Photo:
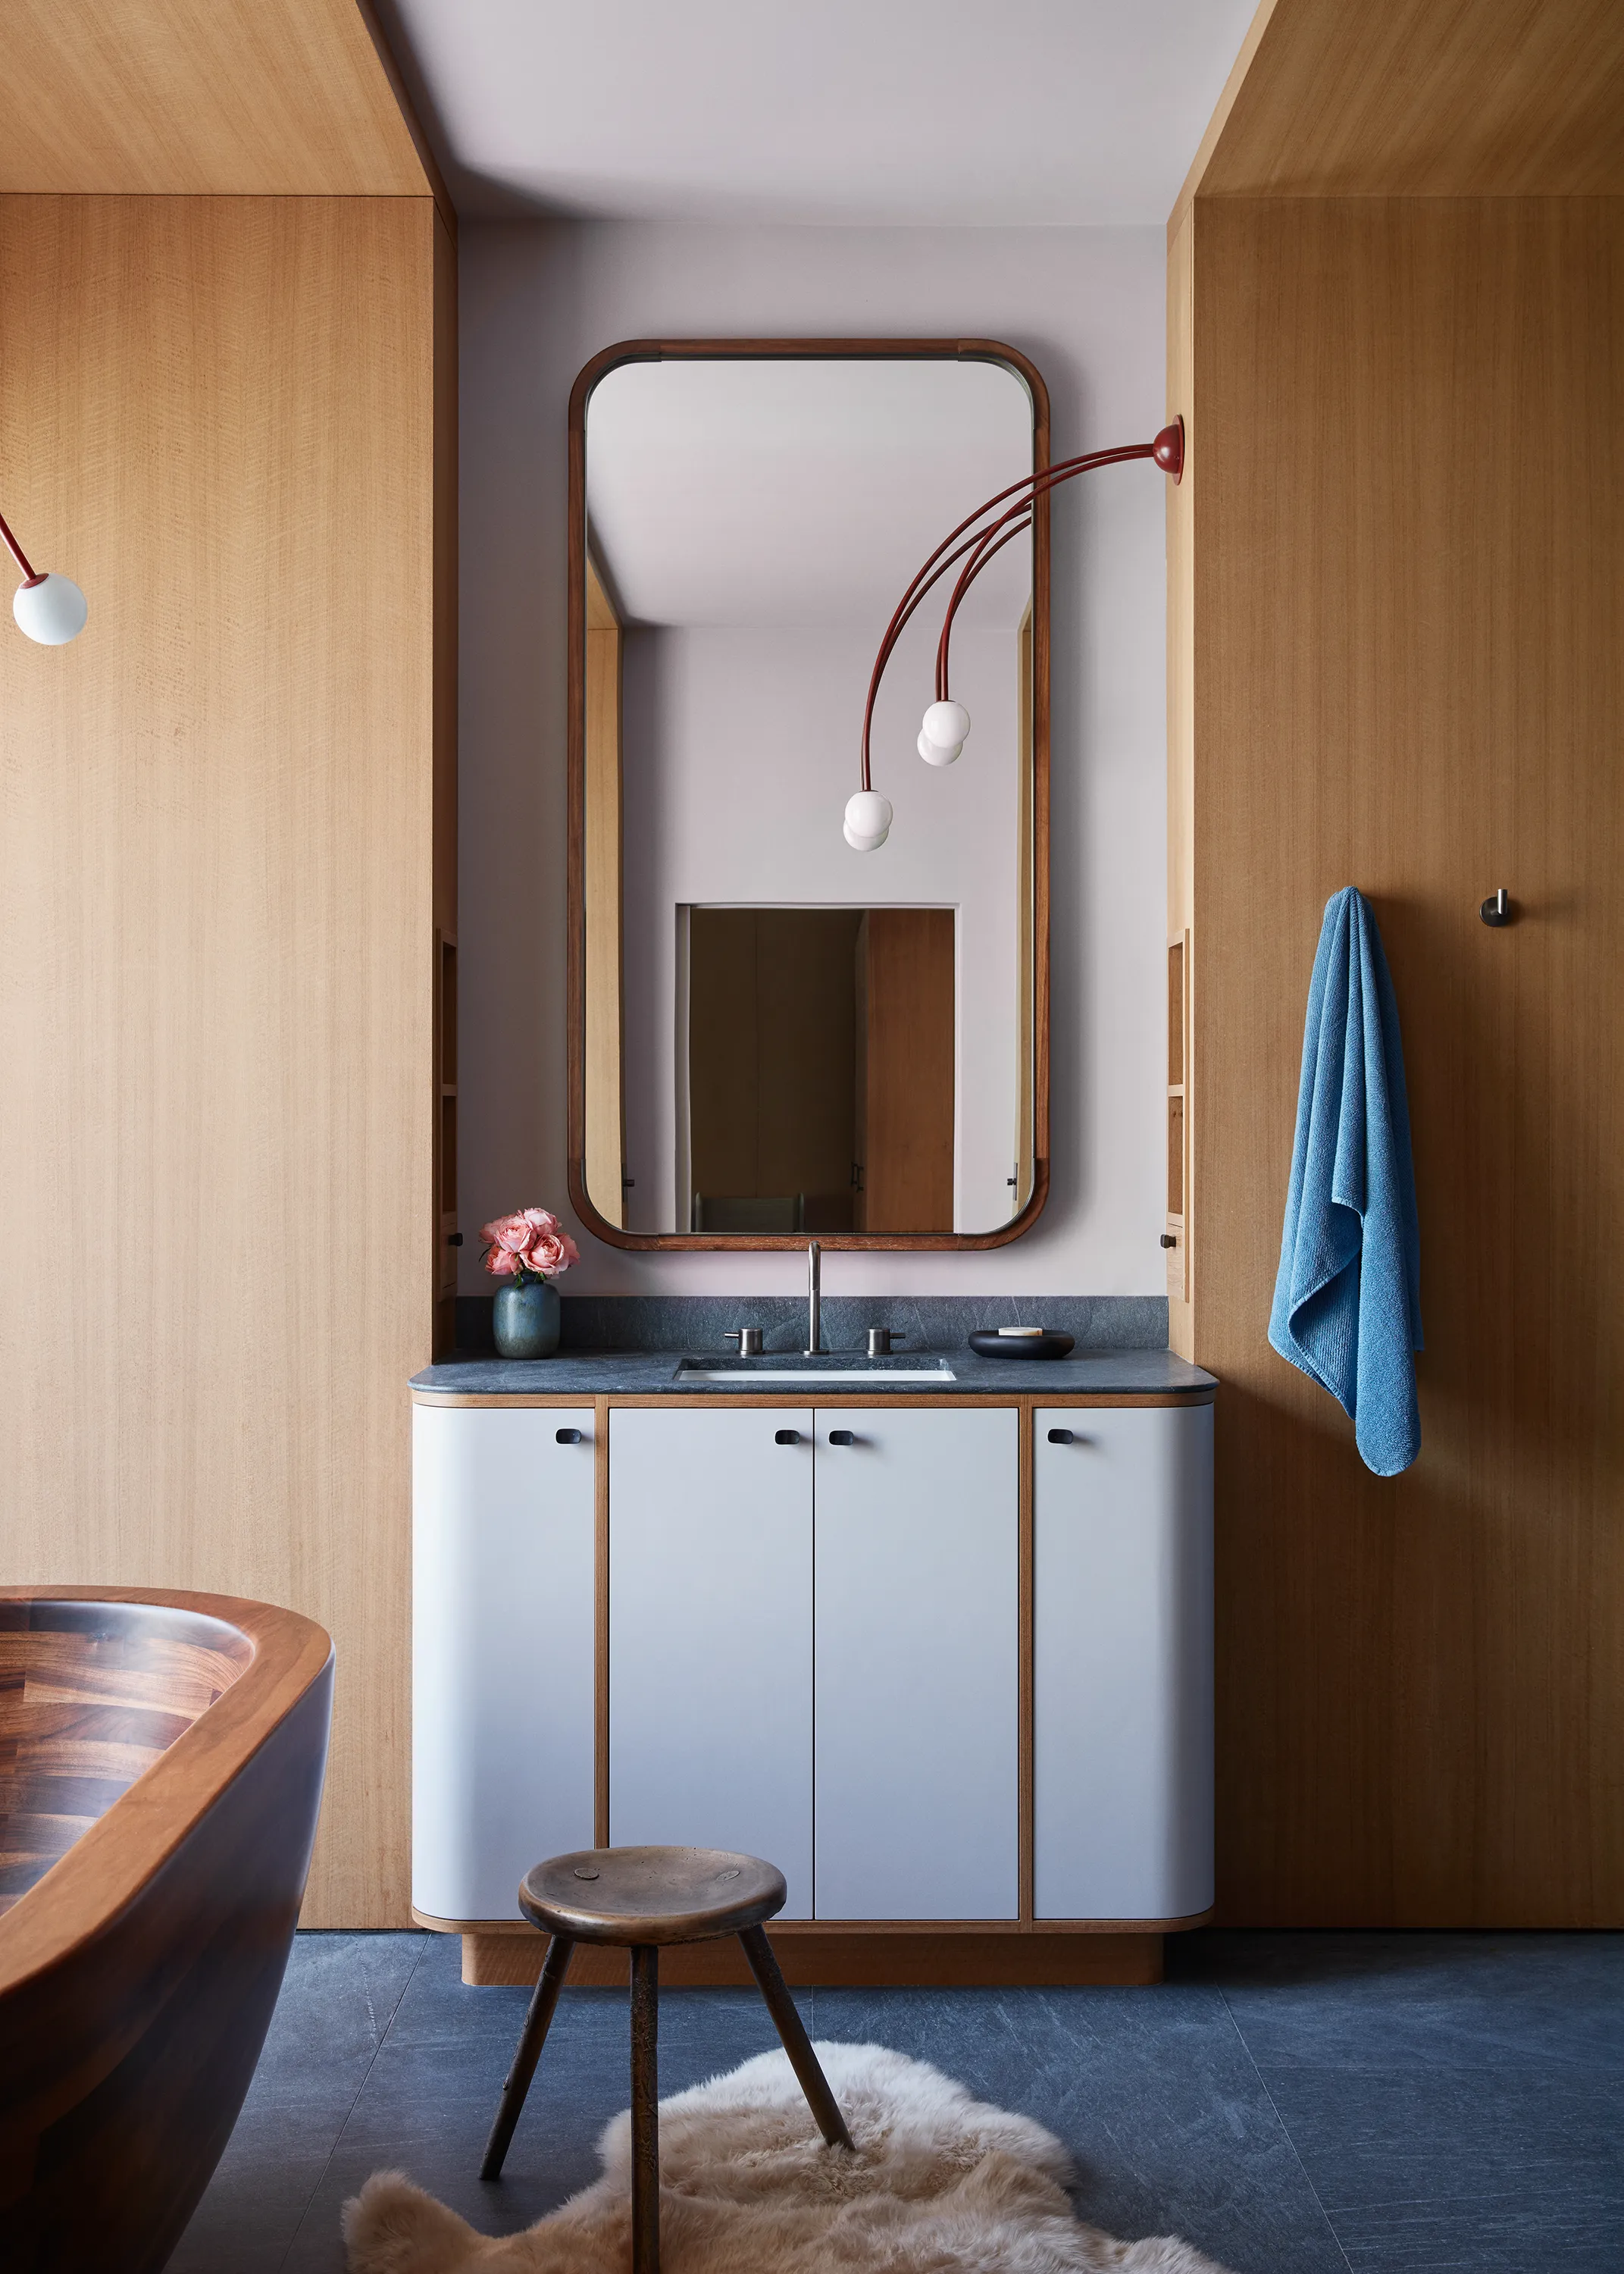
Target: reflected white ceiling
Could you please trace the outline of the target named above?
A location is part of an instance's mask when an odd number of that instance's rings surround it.
[[[912,576],[947,533],[986,499],[1032,470],[1031,403],[1022,382],[1005,367],[974,361],[745,361],[633,363],[609,373],[590,399],[587,433],[588,507],[592,544],[628,622],[664,626],[846,626],[880,634]],[[966,629],[1015,629],[1030,592],[1030,546],[1017,538],[978,579],[960,616]],[[956,569],[926,604],[937,623]]]
[[[1253,14],[1252,0],[393,0],[389,9],[464,204],[477,208],[482,181],[546,211],[575,216],[740,222],[1114,225],[1164,222]]]

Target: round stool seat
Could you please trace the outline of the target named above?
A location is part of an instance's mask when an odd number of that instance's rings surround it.
[[[782,1909],[788,1894],[783,1875],[773,1864],[748,1855],[699,1848],[647,1846],[589,1849],[549,1858],[529,1871],[519,1888],[520,1907],[535,1925],[568,1941],[622,1946],[665,1946],[721,1937],[760,1925]]]

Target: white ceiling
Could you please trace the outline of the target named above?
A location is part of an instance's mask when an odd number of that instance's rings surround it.
[[[547,211],[575,216],[741,222],[1115,225],[1164,222],[1252,16],[1255,0],[393,0],[389,9],[463,202],[477,207],[482,182]]]
[[[1032,407],[1023,383],[1005,367],[975,361],[674,361],[620,365],[601,380],[588,406],[587,504],[594,548],[627,621],[652,626],[851,626],[878,636],[914,573],[947,533],[986,499],[1032,470]],[[1015,538],[979,578],[963,612],[966,629],[1015,629],[1030,592],[1030,546]],[[937,623],[954,571],[927,606]]]

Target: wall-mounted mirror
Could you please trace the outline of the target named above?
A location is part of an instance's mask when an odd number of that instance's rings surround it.
[[[952,692],[974,726],[955,764],[925,764],[916,743],[934,690],[942,610],[957,569],[901,634],[874,711],[872,780],[895,808],[891,833],[876,851],[855,851],[843,832],[876,650],[910,579],[955,526],[986,499],[1048,465],[1048,397],[1026,359],[991,342],[630,343],[598,356],[576,381],[570,413],[570,1186],[583,1222],[607,1241],[630,1246],[989,1246],[1019,1236],[1041,1209],[1047,1188],[1048,515],[1043,501],[966,592],[952,632]]]

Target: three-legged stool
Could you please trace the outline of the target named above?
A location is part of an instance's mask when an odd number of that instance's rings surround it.
[[[629,1947],[631,1969],[631,2113],[633,2183],[633,2274],[658,2274],[658,1948],[736,1933],[825,2142],[850,2150],[850,2137],[762,1926],[786,1901],[786,1881],[775,1866],[750,1856],[692,1848],[630,1847],[579,1851],[539,1863],[521,1883],[519,1907],[552,1940],[507,2080],[480,2171],[484,2180],[499,2177],[577,1942]]]

